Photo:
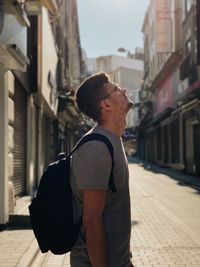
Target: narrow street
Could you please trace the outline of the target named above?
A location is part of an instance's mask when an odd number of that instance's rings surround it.
[[[182,267],[200,267],[200,196],[198,191],[187,186],[184,186],[163,174],[151,172],[136,164],[130,164],[130,170],[131,174],[130,181],[130,186],[132,189],[132,212],[133,224],[131,245],[132,247],[134,261],[138,267],[140,266],[151,267],[166,266],[173,267],[177,266]]]
[[[108,132],[108,136],[116,138],[121,136],[129,162],[130,174],[131,220],[132,225],[131,240],[132,261],[135,267],[200,267],[200,1],[186,0],[142,0],[138,1],[106,0],[0,0],[0,156],[0,267],[70,267],[69,254],[57,256],[51,253],[41,254],[32,229],[28,208],[39,187],[41,178],[49,164],[69,154],[83,135],[96,125]],[[109,216],[118,215],[113,203]],[[118,246],[118,258],[123,249]],[[90,187],[89,183],[84,182],[84,188]],[[120,222],[120,228],[125,223],[125,219]],[[116,231],[116,236],[120,237],[120,231]],[[122,200],[116,195],[117,202]],[[121,265],[116,256],[115,261]]]
[[[131,247],[133,255],[133,260],[136,267],[200,267],[200,196],[199,191],[176,181],[166,175],[147,170],[141,164],[129,164],[130,170],[130,181],[132,208],[132,230]],[[58,256],[48,253],[43,255],[37,251],[37,245],[30,230],[26,230],[20,231],[15,230],[11,231],[5,231],[0,233],[0,267],[29,267],[69,267],[69,255]],[[25,265],[26,259],[32,257],[31,265]]]

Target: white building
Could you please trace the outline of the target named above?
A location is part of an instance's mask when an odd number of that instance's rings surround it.
[[[110,73],[120,67],[142,71],[143,71],[143,61],[138,59],[126,57],[119,56],[113,55],[109,55],[111,56],[106,56],[98,57],[96,60],[96,70],[97,72],[104,71],[108,73]]]
[[[87,66],[88,73],[92,75],[93,74],[97,72],[96,67],[96,58],[87,58],[86,62]]]
[[[112,80],[117,83],[122,87],[127,88],[132,99],[133,99],[134,103],[138,103],[139,101],[139,93],[141,85],[141,82],[143,78],[143,73],[144,65],[143,60],[132,58],[110,55],[112,56],[106,56],[100,57],[96,59],[96,71],[99,72],[104,71],[109,74],[110,74]],[[138,109],[137,107],[135,108],[130,110],[130,111],[127,117],[127,127],[135,127],[138,120]]]
[[[64,14],[59,12],[59,7],[54,0],[47,0],[43,1],[4,1],[5,5],[0,15],[0,119],[1,123],[0,140],[0,228],[7,223],[15,212],[16,204],[20,199],[26,196],[32,196],[39,183],[41,175],[49,163],[55,160],[59,152],[69,151],[76,141],[77,135],[74,129],[79,127],[78,115],[68,93],[73,94],[73,85],[80,81],[82,60],[81,56],[76,4],[74,0],[63,1],[62,4],[66,7],[61,10],[68,10]],[[2,1],[0,1],[0,12],[2,7]]]
[[[129,92],[129,94],[134,103],[138,103],[139,101],[139,93],[141,85],[141,82],[143,78],[143,71],[139,70],[122,67],[119,67],[111,73],[112,80],[117,83],[122,87],[127,88]],[[127,117],[127,127],[135,127],[139,118],[139,116],[138,111],[139,113],[138,107],[134,107],[136,108],[130,110]]]

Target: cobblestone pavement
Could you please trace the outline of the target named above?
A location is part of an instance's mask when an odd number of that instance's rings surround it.
[[[38,252],[38,247],[32,232],[32,230],[5,230],[7,231],[0,232],[0,267],[28,267],[27,264],[31,263],[34,259]]]
[[[145,169],[138,164],[130,164],[130,181],[132,208],[132,230],[131,247],[133,255],[133,259],[135,267],[200,267],[200,195],[198,191],[188,186],[183,185],[163,174],[155,173]],[[30,230],[22,230],[18,231],[5,231],[0,234],[0,267],[69,267],[69,255],[56,256],[50,253],[41,255],[37,250],[37,245]],[[27,257],[29,260],[29,265],[25,264]]]

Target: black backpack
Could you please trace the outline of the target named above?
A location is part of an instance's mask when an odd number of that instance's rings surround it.
[[[77,239],[82,225],[82,215],[77,224],[75,224],[73,220],[73,198],[70,181],[70,165],[72,153],[83,144],[92,140],[98,140],[105,143],[109,150],[112,160],[112,167],[109,182],[110,189],[114,192],[116,191],[113,179],[113,170],[114,166],[113,155],[113,147],[109,140],[104,135],[93,133],[85,136],[79,141],[75,147],[67,157],[61,157],[58,161],[51,164],[48,167],[41,178],[36,197],[32,201],[29,207],[30,218],[32,227],[39,246],[42,253],[50,251],[55,254],[62,254],[70,252]]]

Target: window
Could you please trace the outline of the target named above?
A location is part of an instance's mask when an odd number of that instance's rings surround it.
[[[192,43],[190,38],[189,38],[186,43],[185,46],[185,50],[186,54],[189,54],[192,50]]]
[[[193,4],[193,0],[185,0],[185,10],[187,14],[190,10]]]

